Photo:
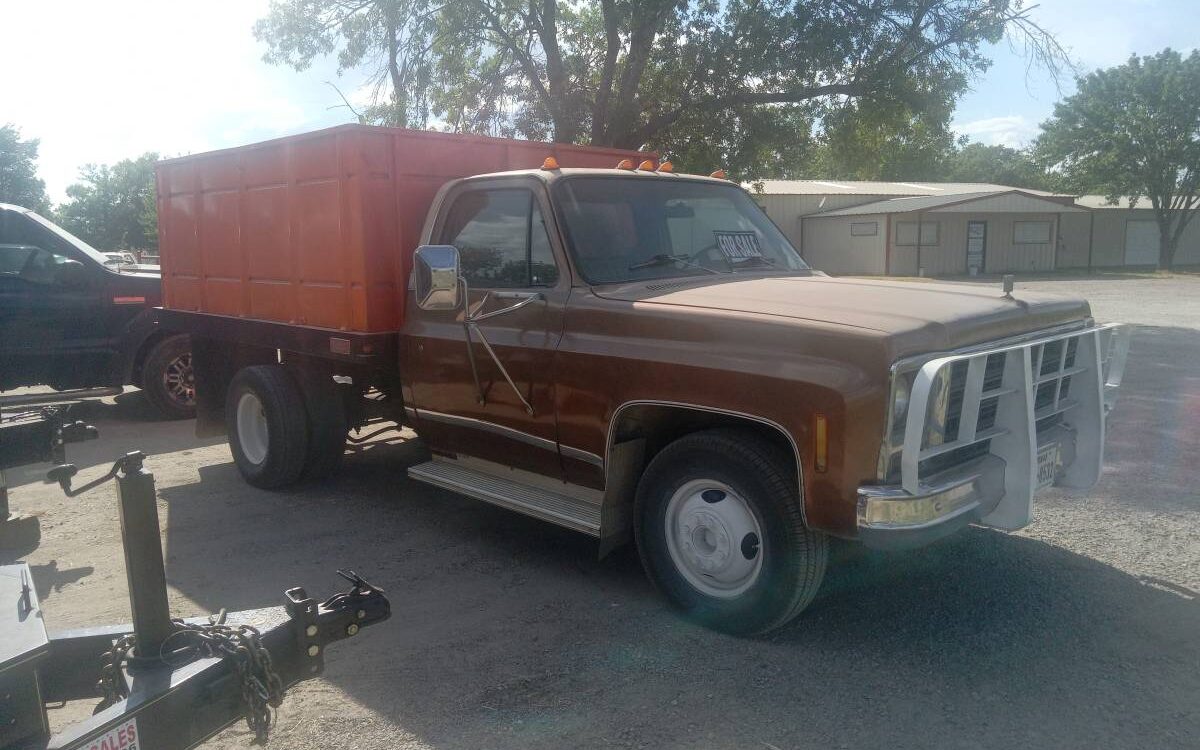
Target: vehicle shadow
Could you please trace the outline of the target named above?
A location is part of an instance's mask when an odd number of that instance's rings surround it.
[[[284,588],[301,584],[318,597],[341,585],[332,569],[349,566],[388,591],[394,618],[332,648],[325,677],[359,704],[341,709],[320,702],[318,711],[340,714],[352,738],[355,712],[382,717],[428,746],[512,748],[613,745],[619,747],[839,747],[1192,746],[1200,733],[1200,599],[1186,587],[1155,585],[1068,550],[1030,538],[973,528],[932,547],[908,553],[839,555],[815,604],[791,625],[765,638],[731,638],[680,620],[656,597],[629,547],[600,562],[586,537],[408,481],[402,471],[422,450],[417,442],[396,442],[352,455],[340,480],[276,494],[247,488],[231,463],[201,468],[200,482],[161,490],[169,510],[167,550],[169,585],[207,610],[280,604]]]

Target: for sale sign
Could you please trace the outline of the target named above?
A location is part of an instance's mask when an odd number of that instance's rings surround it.
[[[110,729],[102,735],[90,741],[86,746],[87,750],[139,750],[141,746],[138,738],[137,723],[135,718],[131,718],[125,722]]]
[[[753,232],[736,232],[714,231],[717,246],[724,256],[731,261],[736,261],[762,257],[757,235]]]

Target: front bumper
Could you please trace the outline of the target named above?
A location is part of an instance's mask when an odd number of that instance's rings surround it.
[[[858,489],[857,522],[859,538],[866,546],[877,549],[907,549],[926,545],[955,532],[989,513],[1003,496],[1005,461],[994,456],[985,456],[961,468],[935,476],[914,495],[897,486],[866,486]]]

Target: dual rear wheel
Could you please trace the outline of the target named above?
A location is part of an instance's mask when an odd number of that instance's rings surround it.
[[[244,368],[235,375],[226,394],[225,418],[232,453],[239,471],[250,485],[268,489],[281,488],[304,478],[319,478],[337,471],[344,451],[347,428],[341,396],[333,382],[305,372],[296,373],[281,365],[257,365]]]

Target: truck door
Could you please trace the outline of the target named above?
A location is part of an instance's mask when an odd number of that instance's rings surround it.
[[[104,332],[103,279],[97,278],[103,272],[63,251],[42,227],[19,212],[0,209],[0,361],[4,362],[0,376],[0,388],[39,383],[69,386],[106,367],[109,344]]]
[[[547,224],[550,213],[541,184],[526,177],[466,183],[447,195],[429,242],[456,246],[460,252],[461,272],[468,286],[467,302],[474,316],[482,316],[526,302],[518,309],[479,321],[469,344],[463,311],[424,311],[411,302],[407,311],[404,370],[419,432],[434,452],[478,458],[555,477],[561,476],[554,405],[553,354],[560,340],[569,281],[560,251]]]

